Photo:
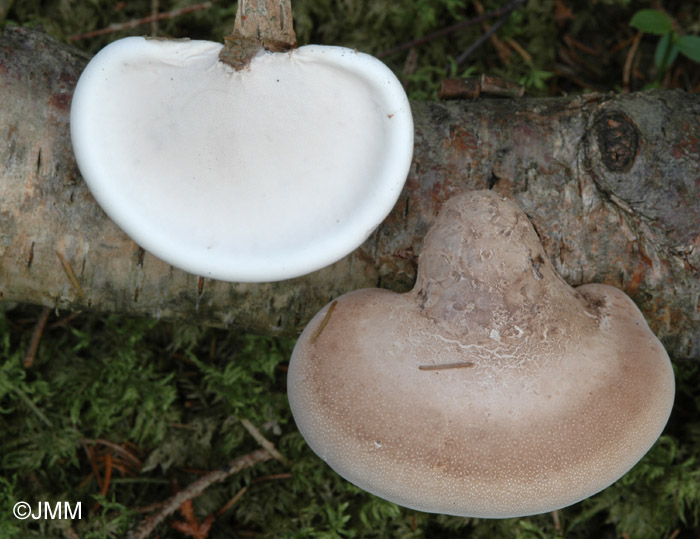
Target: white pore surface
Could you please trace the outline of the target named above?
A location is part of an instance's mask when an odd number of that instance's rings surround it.
[[[89,62],[76,87],[71,112],[71,134],[78,165],[95,198],[110,217],[143,248],[174,266],[199,275],[223,280],[257,282],[278,280],[305,274],[338,260],[360,245],[393,208],[407,175],[413,148],[413,126],[408,100],[398,80],[385,65],[371,56],[340,47],[307,46],[285,54],[260,53],[246,70],[237,72],[217,60],[222,45],[205,41],[160,41],[134,37],[121,40],[106,47]]]

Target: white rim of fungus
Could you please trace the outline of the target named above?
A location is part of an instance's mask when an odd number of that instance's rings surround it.
[[[71,113],[71,135],[77,163],[94,196],[110,218],[143,248],[170,264],[197,275],[228,281],[253,282],[275,281],[303,275],[333,263],[357,248],[391,211],[401,191],[410,167],[413,147],[413,125],[409,103],[400,82],[380,60],[347,48],[311,45],[286,53],[260,53],[246,70],[238,72],[217,60],[221,44],[204,41],[164,41],[133,37],[114,42],[95,56],[83,73],[75,90]]]

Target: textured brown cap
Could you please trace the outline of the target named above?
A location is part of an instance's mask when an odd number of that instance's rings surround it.
[[[674,382],[670,359],[633,302],[621,291],[605,285],[568,286],[554,270],[524,212],[492,191],[463,194],[447,202],[426,238],[415,289],[405,295],[378,289],[359,290],[342,296],[319,312],[301,335],[291,359],[288,378],[289,400],[297,425],[312,449],[344,478],[373,494],[418,510],[464,516],[502,518],[545,512],[567,506],[602,490],[623,475],[649,450],[664,428],[673,404]]]

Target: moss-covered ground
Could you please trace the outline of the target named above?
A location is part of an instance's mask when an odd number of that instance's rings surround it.
[[[667,430],[645,458],[617,483],[590,499],[552,514],[505,520],[481,520],[424,514],[378,499],[342,480],[311,452],[295,428],[286,399],[286,367],[294,341],[97,313],[51,312],[30,367],[24,364],[42,308],[0,304],[0,537],[124,537],[174,493],[259,446],[240,421],[247,418],[290,461],[288,465],[272,460],[255,465],[208,487],[188,505],[159,525],[152,537],[293,537],[656,538],[700,538],[700,362],[676,362],[677,400]],[[487,30],[479,24],[383,58],[404,82],[412,99],[433,99],[444,75],[494,74],[523,84],[534,95],[557,95],[595,90],[636,91],[657,80],[664,86],[700,91],[699,65],[681,57],[661,78],[656,76],[653,58],[657,37],[638,35],[628,24],[634,12],[652,4],[622,0],[588,2],[568,0],[530,0],[513,12],[496,34],[459,66],[454,60]],[[293,1],[299,42],[345,45],[378,55],[452,24],[500,7],[497,1],[359,0]],[[92,53],[117,37],[152,33],[151,24],[89,38],[79,38],[87,32],[150,16],[152,0],[15,0],[5,18],[9,24],[41,24],[49,33]],[[219,40],[233,25],[235,3],[218,0],[207,8],[158,21],[157,35]],[[81,520],[17,520],[11,512],[17,501],[81,502]],[[664,5],[682,33],[700,32],[700,4],[668,1]],[[163,13],[197,4],[196,0],[160,0],[158,10]]]

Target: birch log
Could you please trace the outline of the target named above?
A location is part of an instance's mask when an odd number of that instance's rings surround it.
[[[36,30],[6,27],[0,41],[0,300],[44,305],[63,310],[87,309],[190,321],[277,335],[296,335],[317,310],[334,297],[357,288],[379,286],[402,292],[412,288],[423,237],[445,199],[463,190],[491,188],[515,200],[531,218],[557,271],[572,285],[601,281],[621,288],[635,300],[671,355],[681,360],[700,357],[700,96],[676,91],[660,91],[622,95],[591,94],[566,98],[488,99],[434,103],[412,102],[416,134],[414,161],[404,190],[392,213],[361,247],[338,263],[302,278],[260,285],[218,282],[185,273],[151,256],[122,233],[98,207],[81,178],[71,150],[68,121],[72,90],[88,58]]]

